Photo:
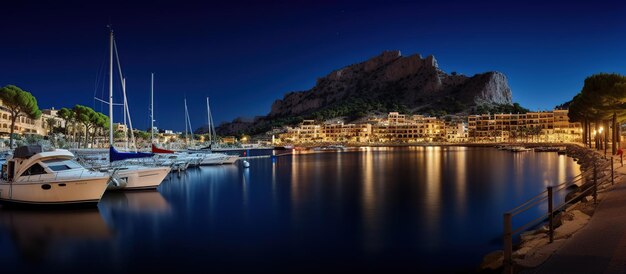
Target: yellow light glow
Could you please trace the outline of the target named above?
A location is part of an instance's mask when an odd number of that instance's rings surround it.
[[[600,127],[599,130],[600,135],[603,131],[603,127]]]

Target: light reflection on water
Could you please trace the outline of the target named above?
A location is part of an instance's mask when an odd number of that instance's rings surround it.
[[[0,252],[5,255],[1,261],[8,270],[35,270],[80,272],[88,269],[95,272],[181,271],[199,268],[208,271],[253,272],[263,271],[316,272],[328,270],[412,272],[416,270],[453,272],[473,270],[485,253],[500,248],[502,213],[544,190],[547,185],[563,182],[579,173],[579,168],[571,159],[552,153],[513,153],[487,148],[441,147],[378,148],[374,147],[340,153],[332,152],[249,160],[251,167],[246,169],[239,165],[193,168],[179,175],[171,174],[157,191],[106,193],[97,210],[78,212],[18,212],[0,209]],[[542,206],[529,213],[542,214]],[[525,216],[515,222],[523,222]]]

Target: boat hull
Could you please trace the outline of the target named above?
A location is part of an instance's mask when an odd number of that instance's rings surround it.
[[[126,181],[126,185],[120,190],[137,190],[154,189],[158,187],[169,173],[170,171],[170,167],[150,167],[148,168],[131,169],[123,170],[118,170],[114,176],[118,178]]]
[[[224,164],[233,164],[240,158],[237,156],[233,156],[231,155],[230,157],[229,155],[223,163]]]
[[[81,180],[61,182],[19,182],[10,184],[5,182],[0,183],[0,203],[7,205],[32,205],[30,206],[71,205],[81,206],[88,205],[94,205],[99,202],[107,187],[109,177],[101,177],[99,178],[90,178]]]

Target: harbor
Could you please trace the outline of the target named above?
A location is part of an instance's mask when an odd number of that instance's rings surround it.
[[[0,203],[0,265],[5,273],[113,274],[138,273],[430,273],[520,274],[541,273],[626,273],[626,166],[626,74],[623,27],[626,3],[611,1],[548,3],[537,1],[288,1],[180,1],[127,2],[6,1],[2,6],[4,44],[0,44]]]
[[[249,159],[250,168],[244,168],[241,162],[231,165],[203,166],[168,176],[156,190],[105,192],[96,210],[85,220],[97,219],[100,227],[84,234],[52,235],[52,237],[69,237],[69,241],[49,242],[49,252],[40,253],[35,269],[69,270],[76,273],[97,266],[98,272],[104,273],[121,266],[127,271],[156,271],[155,265],[149,262],[166,250],[176,250],[168,262],[158,264],[159,271],[173,271],[183,262],[187,268],[200,268],[210,262],[212,270],[247,271],[297,271],[304,264],[316,263],[321,268],[332,267],[342,270],[381,271],[394,264],[396,270],[411,268],[417,263],[424,272],[475,272],[484,254],[501,247],[501,213],[544,189],[545,182],[562,182],[579,174],[579,167],[571,158],[556,153],[525,152],[524,154],[498,150],[495,147],[374,147],[339,152],[296,153],[274,158]],[[4,254],[14,254],[22,259],[4,265],[17,270],[23,258],[19,250],[30,248],[20,244],[2,249]],[[98,261],[87,264],[56,265],[55,250],[64,250],[65,261],[90,262],[87,258],[98,255]],[[83,226],[80,215],[73,217],[73,211],[66,212],[71,217],[59,219],[59,222],[76,219],[76,226]],[[6,229],[28,233],[16,223]],[[494,171],[492,176],[483,176],[487,165]],[[5,214],[21,216],[13,211],[2,211]],[[5,234],[6,241],[16,241]],[[199,253],[212,255],[208,257],[196,255]],[[87,244],[80,238],[91,239]],[[190,243],[181,248],[180,242]]]

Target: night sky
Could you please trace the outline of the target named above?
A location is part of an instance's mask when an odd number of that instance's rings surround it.
[[[91,1],[69,2],[2,1],[0,5],[0,65],[0,85],[14,84],[34,94],[41,108],[72,106],[83,103],[107,114],[107,107],[93,100],[94,94],[101,96],[109,91],[101,83],[108,81],[102,75],[108,51],[107,23],[114,27],[123,70],[127,78],[128,99],[134,127],[148,128],[150,72],[155,72],[155,117],[158,128],[184,130],[183,97],[187,97],[194,129],[206,123],[205,96],[211,97],[214,120],[219,123],[240,116],[266,115],[272,102],[290,91],[306,90],[313,86],[317,78],[343,66],[365,60],[385,50],[399,49],[405,56],[410,54],[434,55],[445,72],[454,71],[468,75],[495,70],[507,74],[515,102],[534,110],[546,110],[570,99],[581,89],[585,76],[600,72],[626,73],[626,1],[582,3],[565,2],[547,4],[542,1],[492,1],[479,4],[459,1],[399,2],[282,1],[214,2],[156,1],[151,4],[137,4],[109,1]],[[115,96],[119,99],[121,92],[117,83]],[[116,122],[120,116],[122,108],[118,108]]]

